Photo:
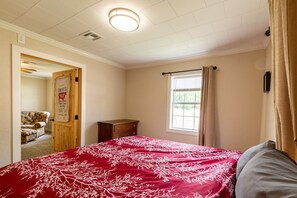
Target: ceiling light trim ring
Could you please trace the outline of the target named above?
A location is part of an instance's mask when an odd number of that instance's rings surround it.
[[[126,32],[131,32],[135,31],[139,28],[140,18],[138,14],[131,10],[126,8],[113,8],[109,13],[109,22],[112,27],[118,30]],[[134,29],[125,29],[121,27],[118,26],[111,21],[116,18],[118,17],[124,17],[128,19],[133,21],[135,23],[131,25],[135,26],[132,28]]]
[[[118,30],[124,31],[126,30],[118,29],[120,28],[114,26],[114,24],[112,24],[111,20],[112,22],[112,18],[113,19],[116,17],[122,16],[125,17],[132,19],[134,21],[135,21],[136,28],[135,29],[126,31],[126,32],[130,32],[135,31],[139,28],[139,23],[135,18],[122,14],[117,14],[117,15],[110,17],[109,23],[110,23],[112,27]]]

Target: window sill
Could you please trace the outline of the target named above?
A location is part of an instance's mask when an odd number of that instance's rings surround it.
[[[197,137],[198,136],[198,132],[189,131],[183,130],[177,130],[171,129],[167,129],[167,133],[174,133],[186,135],[192,136],[196,136]]]

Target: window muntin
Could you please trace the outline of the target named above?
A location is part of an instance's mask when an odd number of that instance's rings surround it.
[[[201,75],[196,74],[194,75],[187,75],[173,76],[171,77],[170,110],[170,116],[169,129],[181,131],[197,132],[198,131],[200,111],[201,87]]]

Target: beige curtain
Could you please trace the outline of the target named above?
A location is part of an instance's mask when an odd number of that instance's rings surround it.
[[[199,136],[198,141],[199,145],[208,146],[214,146],[214,138],[215,140],[214,133],[214,116],[215,110],[214,106],[215,106],[214,102],[215,96],[215,80],[214,69],[211,65],[211,67],[203,67],[202,72],[202,83],[201,98],[200,115]]]
[[[272,62],[274,89],[274,96],[276,119],[276,129],[277,145],[278,149],[282,150],[288,153],[290,157],[291,157],[297,161],[297,94],[297,20],[297,0],[269,0],[270,19],[272,46]]]

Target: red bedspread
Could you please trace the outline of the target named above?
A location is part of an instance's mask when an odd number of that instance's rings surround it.
[[[170,197],[187,198],[194,197],[198,198],[207,197],[230,197],[234,189],[234,184],[236,164],[240,154],[239,152],[207,147],[197,146],[138,136],[116,139],[101,143],[77,148],[54,154],[42,157],[34,158],[9,165],[0,169],[0,197],[150,197],[154,198],[159,197]]]

